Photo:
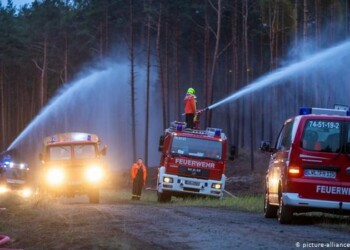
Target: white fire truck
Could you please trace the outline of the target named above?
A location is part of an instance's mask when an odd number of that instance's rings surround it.
[[[40,155],[43,169],[41,179],[42,189],[48,193],[57,196],[73,196],[76,194],[88,194],[91,203],[99,203],[99,190],[106,176],[106,165],[102,158],[106,153],[106,146],[99,150],[100,140],[96,134],[80,133],[63,133],[50,136],[45,138],[44,143],[43,151]]]

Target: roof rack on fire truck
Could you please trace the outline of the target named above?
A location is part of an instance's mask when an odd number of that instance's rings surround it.
[[[186,122],[173,121],[168,129],[165,130],[168,132],[183,132],[192,134],[203,135],[214,137],[221,137],[221,139],[226,139],[226,135],[222,132],[222,129],[209,127],[205,130],[201,130],[186,128]]]
[[[65,142],[90,142],[99,143],[99,137],[95,134],[79,132],[74,132],[70,133],[62,133],[53,135],[45,138],[44,142],[46,143],[44,144],[64,143]]]
[[[350,111],[348,106],[336,104],[335,106],[334,104],[334,109],[321,108],[309,107],[304,107],[300,108],[299,113],[299,115],[307,115],[311,114],[320,115],[331,115],[346,116],[350,116]]]

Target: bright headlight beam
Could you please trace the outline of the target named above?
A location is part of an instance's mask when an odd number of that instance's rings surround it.
[[[49,170],[48,171],[47,176],[47,180],[49,184],[55,185],[59,185],[63,182],[65,177],[64,175],[64,171],[62,169],[54,168]]]
[[[101,167],[96,166],[92,166],[88,168],[85,173],[86,179],[90,182],[98,182],[102,179],[103,175],[103,171],[102,171]]]
[[[31,189],[29,188],[24,188],[20,193],[22,197],[27,198],[33,195],[31,194],[33,193]]]
[[[6,193],[8,190],[5,186],[0,186],[0,193]]]

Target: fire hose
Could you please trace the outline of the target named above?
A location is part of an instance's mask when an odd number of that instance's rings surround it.
[[[210,107],[208,107],[198,110],[197,111],[195,114],[194,125],[194,129],[199,129],[200,117],[202,113],[210,109],[208,108]],[[184,116],[187,114],[183,113],[182,112],[182,116]]]
[[[10,237],[5,235],[0,235],[0,246],[5,244],[9,242],[10,241]],[[6,208],[0,208],[0,211],[2,211],[6,210]]]
[[[9,242],[10,241],[10,237],[5,235],[0,235],[0,246],[5,244]]]

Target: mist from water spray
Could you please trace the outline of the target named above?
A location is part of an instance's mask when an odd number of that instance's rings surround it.
[[[68,132],[80,132],[95,133],[100,137],[102,144],[108,144],[107,158],[112,168],[123,168],[128,167],[134,159],[132,159],[131,130],[131,106],[130,67],[128,63],[120,64],[108,62],[100,70],[96,70],[86,73],[85,76],[63,87],[56,96],[42,110],[11,144],[7,150],[15,150],[19,149],[31,152],[23,154],[32,154],[36,155],[41,150],[43,138],[57,133]],[[145,121],[145,87],[146,71],[144,67],[136,67],[137,76],[135,79],[136,104],[136,121]],[[155,113],[151,113],[149,137],[158,137],[161,130],[160,114]],[[158,161],[157,140],[150,140],[149,145],[149,163],[155,165]],[[137,122],[136,131],[137,138],[145,138],[145,129],[142,122]],[[137,143],[137,154],[140,158],[144,156],[144,143]],[[156,93],[154,93],[150,105],[150,109],[160,102]],[[151,84],[151,93],[155,92],[154,89],[156,87]]]
[[[348,41],[339,45],[325,50],[310,56],[302,61],[291,64],[291,65],[280,68],[260,78],[238,91],[220,101],[217,102],[209,106],[208,109],[212,109],[217,107],[221,105],[238,99],[246,95],[266,87],[280,84],[284,83],[292,78],[298,77],[304,74],[310,74],[314,69],[321,70],[325,72],[335,71],[338,70],[337,64],[342,63],[348,70],[350,51],[350,42]]]

